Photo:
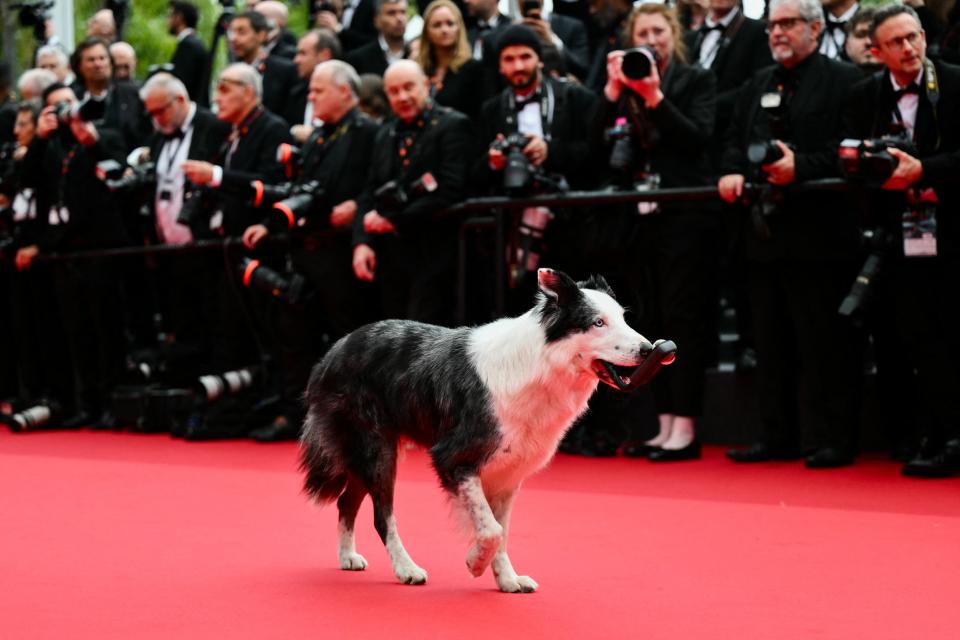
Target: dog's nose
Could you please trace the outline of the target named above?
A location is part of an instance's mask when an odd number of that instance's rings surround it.
[[[641,357],[645,358],[653,351],[654,347],[649,341],[643,340],[640,345],[639,352]]]

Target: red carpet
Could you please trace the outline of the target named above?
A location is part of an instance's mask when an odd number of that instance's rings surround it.
[[[533,576],[542,587],[533,595],[500,595],[489,574],[474,580],[464,568],[465,547],[422,452],[410,452],[402,463],[397,498],[398,524],[408,551],[430,574],[426,587],[397,585],[373,526],[368,502],[361,513],[357,544],[372,566],[362,574],[337,570],[335,508],[316,510],[300,495],[295,446],[240,442],[190,444],[159,436],[87,432],[14,435],[2,430],[0,436],[0,633],[1,639],[366,638],[838,638],[897,638],[958,637],[957,596],[960,579],[960,480],[920,481],[900,478],[897,466],[873,457],[849,469],[813,472],[791,463],[741,467],[725,462],[719,449],[708,448],[703,461],[662,466],[634,460],[588,460],[561,456],[521,491],[514,516],[511,554],[518,571]]]

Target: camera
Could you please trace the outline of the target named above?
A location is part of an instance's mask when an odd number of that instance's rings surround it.
[[[318,181],[312,180],[294,185],[288,196],[273,204],[273,208],[286,215],[290,229],[302,219],[316,198],[323,198],[325,192]]]
[[[648,77],[651,73],[653,67],[659,63],[659,57],[655,50],[651,47],[646,45],[641,46],[629,49],[625,51],[622,61],[622,70],[624,75],[631,80],[641,80]]]
[[[37,42],[46,42],[46,22],[48,19],[48,13],[55,5],[54,1],[42,2],[31,3],[25,2],[12,4],[8,7],[12,10],[18,10],[18,21],[20,26],[26,28],[32,28]]]
[[[304,277],[298,274],[293,274],[288,278],[274,270],[264,265],[258,260],[247,257],[243,257],[238,267],[242,283],[245,288],[257,289],[291,304],[295,304],[299,302],[303,293],[305,282]]]
[[[522,152],[529,142],[527,136],[518,132],[514,132],[501,139],[493,142],[491,148],[503,153],[506,159],[503,174],[503,188],[509,193],[522,191],[531,184],[535,170],[532,165]]]
[[[747,150],[747,157],[750,163],[757,165],[766,165],[776,162],[784,157],[784,153],[780,147],[775,141],[771,140],[755,142],[749,144]]]
[[[57,102],[54,106],[54,112],[61,126],[68,126],[72,120],[78,119],[84,122],[90,122],[101,120],[105,114],[106,104],[105,100],[99,100],[91,97],[77,103],[66,101]]]
[[[131,172],[127,173],[123,165],[114,160],[105,160],[97,163],[96,168],[96,175],[107,187],[112,192],[128,192],[143,188],[151,187],[156,184],[156,164],[149,161],[135,164],[130,166]]]
[[[395,180],[388,181],[375,190],[373,194],[377,204],[377,210],[383,215],[399,212],[415,197],[428,193],[434,192],[438,187],[438,183],[430,172],[424,174],[405,189]]]
[[[633,133],[632,128],[625,117],[618,117],[613,126],[608,128],[604,131],[605,140],[613,142],[609,163],[610,168],[616,171],[629,171],[633,163]]]
[[[302,152],[300,148],[294,145],[287,143],[281,143],[277,148],[276,158],[278,162],[284,166],[286,175],[290,180],[299,175],[302,165]]]
[[[539,19],[542,14],[542,4],[541,0],[522,0],[520,4],[520,10],[521,16],[525,18],[532,17]]]
[[[896,148],[915,156],[917,152],[911,140],[903,134],[885,136],[878,138],[861,140],[845,139],[841,142],[838,151],[838,156],[841,170],[846,178],[863,181],[872,185],[880,185],[890,177],[898,165],[898,159],[889,152],[890,148]]]
[[[0,421],[8,426],[12,431],[20,433],[29,431],[33,431],[54,426],[62,418],[60,405],[54,400],[40,400],[35,404],[7,414],[0,415]]]
[[[861,231],[861,240],[869,253],[853,283],[850,290],[838,309],[840,315],[853,318],[859,320],[863,308],[870,298],[874,281],[879,274],[888,251],[892,249],[894,242],[892,234],[882,227]]]
[[[186,184],[183,196],[183,200],[180,211],[177,218],[178,223],[188,226],[192,226],[195,222],[199,221],[204,207],[205,195],[205,190],[201,187],[196,187],[190,188]]]

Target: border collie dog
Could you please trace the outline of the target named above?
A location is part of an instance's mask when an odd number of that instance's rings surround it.
[[[427,448],[440,482],[471,526],[472,544],[466,556],[467,568],[478,577],[491,565],[498,588],[505,592],[533,592],[539,586],[531,577],[517,575],[506,552],[511,506],[523,481],[547,465],[567,429],[585,409],[600,380],[613,385],[607,366],[638,366],[654,346],[625,323],[624,312],[604,279],[597,276],[579,284],[561,272],[539,269],[537,304],[525,314],[472,328],[446,328],[409,321],[387,320],[364,326],[338,341],[312,371],[306,394],[308,412],[300,442],[306,493],[320,504],[337,500],[340,568],[347,570],[365,570],[368,561],[355,550],[354,526],[359,507],[367,493],[372,497],[375,527],[388,552],[395,575],[404,584],[425,584],[428,574],[409,557],[401,541],[392,509],[399,443],[403,437]]]

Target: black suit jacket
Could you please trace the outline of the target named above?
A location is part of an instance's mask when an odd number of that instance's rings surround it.
[[[153,130],[150,119],[140,98],[138,88],[134,84],[126,82],[113,82],[106,95],[106,100],[104,116],[102,122],[103,126],[120,132],[125,149],[129,151],[139,146],[143,145]],[[77,95],[82,98],[82,94]]]
[[[481,106],[490,96],[492,92],[487,75],[482,64],[475,60],[468,60],[457,70],[448,69],[443,80],[441,89],[433,94],[433,98],[436,103],[456,110],[467,115],[474,120],[478,118]]]
[[[275,115],[282,119],[287,112],[287,106],[295,87],[299,80],[296,67],[291,60],[274,55],[269,55],[256,65],[263,79],[263,91],[262,104]]]
[[[939,98],[934,108],[926,81],[921,84],[921,94],[915,125],[916,156],[922,161],[922,178],[916,186],[920,188],[933,187],[940,201],[937,208],[937,233],[938,255],[960,255],[960,155],[960,120],[954,115],[960,113],[960,67],[939,61],[935,62]],[[895,99],[888,72],[884,69],[858,84],[852,89],[845,119],[845,136],[858,139],[878,137],[888,133]],[[902,193],[883,191],[877,200],[878,207],[889,207],[895,217],[905,209]]]
[[[369,243],[376,236],[368,236],[363,228],[363,214],[375,209],[394,223],[399,234],[414,233],[422,226],[434,223],[443,210],[465,197],[470,161],[476,151],[472,125],[465,115],[441,106],[434,106],[420,117],[423,126],[415,133],[416,139],[406,156],[410,165],[403,167],[398,150],[398,141],[408,134],[401,122],[394,120],[380,128],[375,138],[373,154],[367,170],[367,182],[358,203],[358,214],[354,226],[354,244]],[[390,180],[397,180],[404,189],[409,190],[411,185],[421,179],[427,172],[433,175],[438,187],[431,192],[411,196],[409,203],[398,211],[380,210],[374,192]]]
[[[850,88],[861,78],[860,71],[850,64],[830,60],[816,52],[797,67],[798,82],[794,97],[790,100],[787,117],[789,133],[784,141],[795,146],[796,182],[839,176],[837,151],[842,132],[842,114]],[[810,192],[798,194],[788,194],[773,215],[763,217],[768,232],[750,220],[745,220],[747,256],[753,260],[806,259],[848,260],[857,253],[858,241],[856,213],[845,199],[829,193]],[[760,97],[774,87],[774,72],[782,68],[778,65],[757,72],[739,93],[731,122],[726,134],[721,165],[723,173],[738,173],[756,179],[746,157],[748,143],[771,138],[769,120],[760,107]]]
[[[374,24],[375,8],[375,0],[361,0],[354,12],[350,26],[341,30],[338,34],[344,52],[349,52],[377,39],[378,32]]]
[[[564,44],[562,54],[566,69],[570,73],[581,79],[585,79],[589,69],[590,54],[586,29],[583,23],[575,18],[555,13],[550,14],[549,21],[551,29]]]
[[[278,144],[291,141],[286,123],[279,117],[265,110],[248,127],[246,133],[240,136],[235,150],[227,161],[232,133],[222,144],[215,157],[214,164],[224,167],[220,188],[214,189],[223,215],[223,228],[226,236],[239,236],[248,227],[261,221],[261,215],[246,196],[251,181],[260,180],[269,184],[282,182],[285,177],[283,166],[275,159]],[[204,233],[203,225],[198,231]]]
[[[217,155],[231,129],[230,125],[220,120],[210,111],[198,106],[192,122],[193,132],[187,158],[193,160],[213,161],[217,159]],[[154,132],[149,139],[147,145],[150,150],[150,157],[155,161],[159,156],[162,148],[167,139],[160,133]]]
[[[187,36],[178,43],[171,61],[174,67],[173,73],[183,82],[187,89],[190,99],[202,106],[207,106],[209,103],[208,72],[209,56],[206,48],[200,38],[195,33]]]
[[[637,163],[649,162],[651,171],[660,175],[662,188],[670,188],[712,184],[712,175],[706,149],[714,131],[716,92],[716,81],[711,72],[673,60],[663,74],[661,89],[665,97],[654,110],[645,109],[642,98],[625,88],[618,103],[613,103],[603,97],[594,129],[593,141],[604,141],[603,131],[614,124],[618,117],[626,117],[628,122],[633,122],[632,112],[637,109],[641,128],[650,128],[650,147],[647,151],[639,147],[634,137],[634,158]],[[702,203],[664,203],[663,210],[702,210]],[[606,166],[609,162],[612,143],[606,142],[597,158],[597,166]]]
[[[594,94],[578,85],[547,77],[543,79],[543,91],[547,91],[548,86],[554,97],[553,119],[549,127],[544,125],[545,133],[550,135],[547,158],[543,166],[545,171],[564,175],[572,187],[585,187],[591,184],[595,169],[590,158],[590,127],[598,101]],[[484,146],[482,155],[474,166],[474,175],[479,187],[491,187],[500,176],[489,168],[487,150],[498,134],[507,135],[517,131],[516,112],[511,106],[512,89],[506,89],[483,104],[480,123],[480,141]]]
[[[756,71],[774,64],[769,48],[764,22],[745,17],[741,11],[722,33],[718,51],[710,67],[717,80],[717,121],[719,126],[725,128],[732,114],[737,91]],[[706,32],[702,30],[689,31],[685,36],[690,64],[696,65],[699,59],[702,43]]]
[[[292,89],[287,101],[285,113],[280,114],[289,125],[303,124],[304,115],[307,103],[307,99],[309,84],[307,80],[300,80]]]
[[[385,55],[379,43],[379,39],[376,39],[352,51],[345,56],[345,61],[355,68],[358,74],[374,74],[382,77],[388,66],[388,63]]]

